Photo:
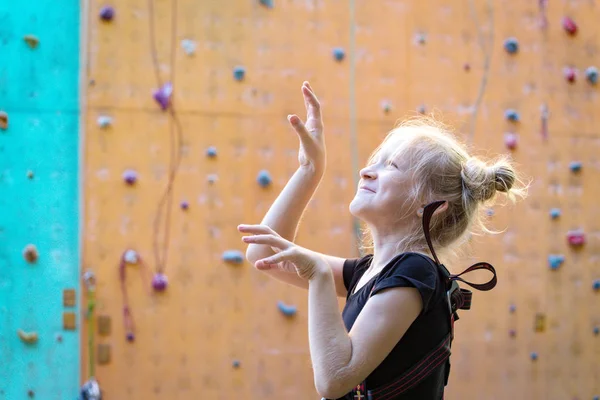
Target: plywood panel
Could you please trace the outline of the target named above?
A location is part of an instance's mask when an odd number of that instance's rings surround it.
[[[320,95],[324,107],[329,161],[327,174],[304,219],[297,239],[308,248],[345,257],[357,256],[352,221],[347,211],[358,168],[396,120],[424,106],[426,111],[438,110],[481,155],[505,153],[504,132],[518,133],[519,145],[512,155],[524,173],[535,178],[527,201],[510,208],[495,207],[490,227],[505,231],[498,236],[472,239],[473,255],[449,266],[456,272],[483,258],[498,268],[500,283],[494,291],[476,295],[473,310],[461,314],[453,347],[452,372],[446,398],[521,399],[590,398],[599,391],[598,341],[591,328],[599,323],[599,298],[590,286],[600,276],[597,248],[598,136],[596,129],[597,89],[584,81],[583,70],[597,61],[595,21],[599,11],[592,2],[553,2],[540,11],[537,2],[442,0],[426,3],[413,1],[353,2],[331,1],[277,1],[271,10],[254,1],[237,1],[224,8],[220,1],[153,1],[153,14],[144,0],[119,1],[113,23],[100,23],[96,16],[101,3],[90,1],[89,54],[86,126],[85,263],[99,276],[98,311],[113,318],[112,333],[100,341],[111,344],[111,363],[96,369],[107,396],[150,399],[168,396],[176,398],[315,398],[307,341],[306,294],[265,277],[246,264],[231,267],[220,260],[225,249],[243,250],[235,226],[243,222],[258,222],[296,168],[297,139],[285,120],[287,114],[304,112],[298,87],[307,78]],[[171,147],[169,114],[160,111],[151,96],[159,81],[174,81],[174,104],[183,126],[182,161],[174,187],[168,264],[169,286],[165,294],[149,294],[135,266],[127,267],[127,286],[138,331],[135,344],[124,339],[118,261],[125,248],[136,248],[153,272],[157,264],[152,250],[153,220],[167,181]],[[572,251],[565,242],[567,230],[585,228],[589,241],[581,251]],[[568,13],[580,24],[580,34],[569,38],[560,27],[560,19]],[[298,317],[288,321],[276,309],[277,300],[298,306]],[[508,56],[501,44],[510,35],[519,38],[520,52]],[[260,188],[255,181],[261,169],[269,169],[274,180],[271,188]],[[575,85],[562,79],[562,67],[572,64],[580,71]],[[547,267],[549,254],[565,254],[564,266],[553,272]],[[136,186],[125,186],[120,175],[127,169],[140,173]],[[183,38],[196,41],[196,55],[187,56],[180,45]],[[522,120],[516,124],[504,120],[505,109],[516,108]],[[547,137],[541,134],[543,103],[550,109]],[[546,314],[546,331],[534,331],[535,314]],[[113,117],[114,126],[101,130],[95,120],[102,115]],[[335,46],[346,49],[346,59],[337,63],[330,52]],[[240,65],[247,69],[244,81],[233,80],[233,67]],[[583,161],[583,171],[577,176],[568,170],[571,160]],[[560,206],[564,215],[551,221],[549,209]],[[213,160],[204,156],[208,146],[216,146],[218,154]],[[155,42],[158,78],[151,50]],[[539,23],[544,14],[549,22],[544,30]],[[181,201],[190,202],[187,211],[178,208]],[[390,103],[391,112],[385,113],[381,104]],[[532,363],[530,353],[537,352],[539,359]]]

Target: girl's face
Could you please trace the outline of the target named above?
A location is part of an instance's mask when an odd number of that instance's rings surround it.
[[[412,174],[408,157],[394,157],[393,151],[397,149],[398,143],[392,140],[385,143],[375,155],[367,166],[360,171],[360,180],[356,194],[349,207],[351,214],[367,223],[378,227],[387,225],[396,226],[404,218],[416,214],[417,205],[411,208],[411,202],[407,201],[413,184]]]

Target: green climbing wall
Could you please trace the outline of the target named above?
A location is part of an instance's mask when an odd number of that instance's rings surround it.
[[[56,2],[40,1],[12,5],[6,1],[0,2],[0,108],[8,117],[8,129],[0,129],[0,399],[13,400],[31,397],[42,399],[71,399],[77,397],[80,372],[80,333],[77,329],[80,325],[78,300],[79,288],[79,174],[78,170],[79,150],[79,2],[70,0],[57,7]],[[27,262],[23,254],[29,244],[35,246],[38,258],[34,263]],[[40,42],[32,49],[24,40],[25,35],[34,35]],[[25,339],[37,333],[37,343],[22,342],[18,334],[19,329]],[[67,326],[63,325],[63,313],[67,313]],[[63,290],[71,292],[63,299]],[[75,330],[71,324],[75,316]]]

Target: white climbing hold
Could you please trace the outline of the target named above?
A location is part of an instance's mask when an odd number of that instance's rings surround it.
[[[131,249],[130,249],[125,252],[124,257],[125,262],[129,264],[137,264],[138,262],[138,255],[136,251]]]
[[[197,47],[196,42],[190,39],[183,39],[181,43],[182,46],[186,54],[190,56],[195,54],[196,48]]]
[[[113,121],[113,120],[111,117],[107,116],[100,116],[99,118],[98,116],[97,122],[98,126],[102,128],[106,128],[112,125]]]

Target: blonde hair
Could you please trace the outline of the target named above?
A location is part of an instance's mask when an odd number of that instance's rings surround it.
[[[469,154],[466,144],[460,142],[448,126],[430,116],[420,115],[403,121],[392,130],[370,156],[369,163],[373,162],[383,148],[392,146],[390,159],[408,159],[414,184],[402,207],[408,213],[414,212],[415,202],[421,207],[434,201],[443,200],[448,201],[448,208],[430,219],[430,232],[433,246],[437,254],[445,257],[458,255],[458,250],[471,236],[483,233],[498,234],[486,227],[486,208],[492,206],[497,197],[497,193],[502,192],[513,203],[519,198],[525,198],[529,184],[524,184],[522,179],[516,171],[508,155],[502,155],[487,161]],[[415,251],[430,253],[424,236],[421,219],[397,245],[397,252]],[[373,249],[373,241],[369,228],[363,228],[361,250],[367,252]]]

